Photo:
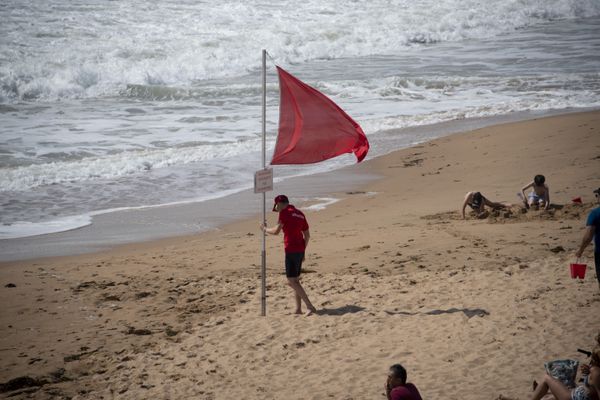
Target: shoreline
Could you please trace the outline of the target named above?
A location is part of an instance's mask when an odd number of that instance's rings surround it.
[[[107,251],[119,246],[151,242],[199,234],[220,229],[227,224],[249,218],[261,208],[259,197],[250,188],[232,194],[204,201],[130,208],[92,215],[90,224],[78,228],[39,235],[0,240],[0,263],[31,260],[39,258],[72,256]],[[326,197],[332,192],[352,191],[378,177],[368,171],[369,167],[362,166],[396,151],[401,151],[429,141],[487,127],[556,116],[590,112],[595,109],[577,110],[554,110],[539,112],[526,112],[470,119],[448,121],[432,125],[419,126],[382,132],[374,135],[372,148],[377,154],[364,162],[314,174],[290,177],[275,185],[278,192],[287,192],[294,197],[301,196],[311,198]],[[386,151],[381,149],[392,143],[392,147],[397,146],[398,137],[403,135],[419,135],[423,140],[415,144]],[[245,208],[241,210],[237,204],[244,204]],[[302,187],[302,191],[294,191],[297,187]]]
[[[121,246],[92,254],[3,263],[0,269],[0,301],[5,305],[0,316],[0,384],[23,376],[44,384],[23,387],[6,394],[16,399],[35,398],[188,398],[223,399],[232,397],[306,399],[340,398],[355,399],[381,398],[388,366],[400,361],[424,398],[479,400],[484,392],[490,400],[528,399],[532,381],[543,375],[545,361],[568,358],[586,361],[576,348],[589,348],[600,329],[600,297],[590,248],[585,252],[588,268],[585,279],[571,279],[568,266],[581,239],[586,216],[593,207],[592,190],[600,186],[600,110],[499,125],[447,136],[371,160],[360,169],[379,177],[352,191],[332,192],[341,200],[320,211],[306,212],[312,235],[303,269],[303,285],[319,312],[312,317],[294,316],[294,299],[284,281],[281,236],[267,239],[267,317],[260,317],[260,239],[257,219],[251,217],[223,225],[220,229],[200,234]],[[516,191],[538,173],[545,173],[551,192],[552,210],[522,212],[518,206],[506,213],[492,213],[487,219],[459,218],[459,208],[466,191],[479,190],[493,201],[516,200]],[[575,195],[583,198],[581,205],[570,202]],[[339,379],[340,364],[347,379]],[[292,369],[299,379],[288,379]],[[268,213],[269,225],[277,215]]]

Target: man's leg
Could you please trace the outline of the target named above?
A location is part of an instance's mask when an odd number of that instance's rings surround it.
[[[289,279],[294,279],[292,278],[288,278],[288,285],[294,290],[294,294],[296,307],[295,313],[298,314],[302,314],[301,299],[300,295],[298,293],[294,287],[290,282]]]
[[[299,281],[299,277],[288,277],[288,283],[291,288],[295,290],[297,305],[300,304],[300,299],[304,301],[305,304],[308,309],[308,315],[313,314],[316,310],[310,301],[305,291]],[[297,311],[301,308],[297,307]]]

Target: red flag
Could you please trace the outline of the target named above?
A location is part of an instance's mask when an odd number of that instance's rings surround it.
[[[280,85],[280,108],[279,131],[274,153],[271,164],[306,164],[319,162],[342,154],[354,152],[358,163],[364,159],[369,149],[369,143],[364,133],[359,125],[338,106],[326,96],[315,89],[299,80],[281,68],[277,67]]]

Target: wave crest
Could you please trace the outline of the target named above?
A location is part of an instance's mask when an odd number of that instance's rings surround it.
[[[404,0],[374,0],[357,11],[355,2],[347,0],[324,6],[320,0],[309,0],[300,3],[288,1],[273,7],[254,0],[243,6],[231,0],[207,5],[203,3],[183,7],[173,0],[166,0],[144,10],[138,9],[133,1],[99,5],[93,13],[74,7],[66,0],[53,0],[33,10],[14,0],[7,0],[7,5],[0,10],[0,35],[6,38],[0,45],[0,103],[108,96],[116,96],[129,91],[130,85],[192,87],[196,81],[242,76],[259,68],[261,44],[268,43],[270,51],[282,65],[300,63],[312,60],[392,54],[398,54],[408,46],[433,45],[440,42],[482,39],[551,20],[600,16],[600,2],[593,0],[522,0],[518,2],[490,2],[486,0],[429,0],[417,3]],[[22,23],[32,19],[43,21],[43,26]],[[40,18],[49,13],[56,17],[51,20]],[[68,37],[51,33],[69,31]]]

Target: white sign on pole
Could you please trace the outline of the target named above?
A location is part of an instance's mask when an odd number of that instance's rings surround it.
[[[254,179],[254,193],[264,193],[273,190],[273,170],[269,168],[266,168],[255,172]]]

